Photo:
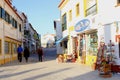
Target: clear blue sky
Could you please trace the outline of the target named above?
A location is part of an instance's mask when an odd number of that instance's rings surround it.
[[[53,21],[56,19],[60,18],[60,12],[58,8],[58,6],[61,0],[11,0],[13,1],[13,5],[20,11],[24,12],[27,16],[29,21],[32,25],[35,30],[40,34],[42,35],[48,33],[46,32],[51,33],[55,33],[54,28]]]

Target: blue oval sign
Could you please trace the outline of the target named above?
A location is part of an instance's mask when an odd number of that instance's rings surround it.
[[[75,31],[79,32],[82,31],[83,31],[89,26],[90,22],[88,19],[84,19],[82,20],[75,25]]]

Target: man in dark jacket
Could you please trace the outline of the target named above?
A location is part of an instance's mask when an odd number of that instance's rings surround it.
[[[26,46],[24,50],[24,55],[26,62],[28,62],[28,58],[30,54],[29,50]]]
[[[38,48],[37,51],[38,57],[40,62],[41,61],[42,62],[43,61],[42,56],[43,58],[43,52],[42,48]]]

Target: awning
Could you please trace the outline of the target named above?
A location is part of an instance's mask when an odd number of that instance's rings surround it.
[[[68,37],[69,36],[66,36],[56,41],[56,44],[58,44],[63,41],[66,41]]]

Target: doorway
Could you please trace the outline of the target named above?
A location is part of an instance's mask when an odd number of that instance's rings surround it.
[[[81,38],[80,41],[80,50],[79,48],[80,52],[79,50],[79,56],[82,57],[83,47],[83,38]]]

